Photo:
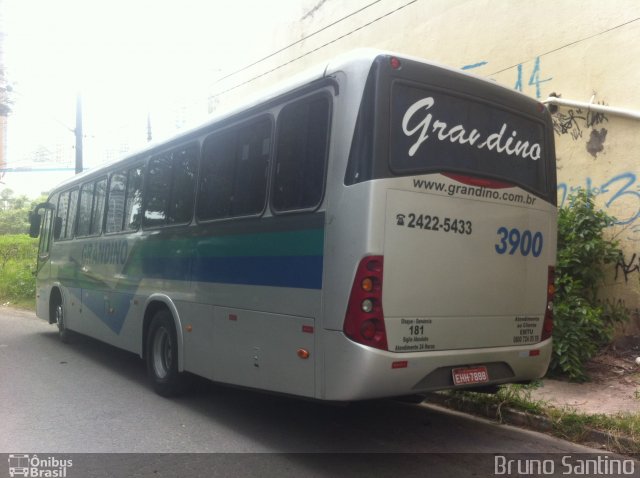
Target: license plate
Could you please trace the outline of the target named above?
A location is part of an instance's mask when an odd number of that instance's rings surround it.
[[[476,366],[478,367],[464,368],[457,368],[452,370],[453,381],[455,386],[464,385],[484,383],[489,382],[489,375],[486,366]]]

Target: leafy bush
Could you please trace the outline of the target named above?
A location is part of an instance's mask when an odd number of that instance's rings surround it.
[[[573,380],[583,381],[588,379],[584,365],[590,358],[594,357],[600,348],[610,342],[615,323],[626,319],[626,313],[621,309],[605,310],[597,301],[597,292],[604,279],[603,265],[616,263],[622,254],[616,241],[603,239],[603,230],[614,223],[614,219],[601,210],[596,210],[592,196],[582,189],[569,197],[569,206],[559,210],[558,221],[558,250],[555,281],[556,291],[554,302],[554,343],[550,372],[557,374],[564,375]]]
[[[10,302],[24,305],[33,303],[35,296],[35,276],[38,241],[25,235],[0,235],[0,303]]]

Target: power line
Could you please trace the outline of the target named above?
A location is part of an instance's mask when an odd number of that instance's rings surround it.
[[[226,79],[250,68],[304,41],[324,31],[349,18],[365,10],[378,3],[383,0],[377,0],[359,9],[312,33],[264,57],[256,61],[222,77],[216,80],[213,84],[216,84]]]
[[[225,90],[218,92],[212,96],[218,96],[243,86],[286,66],[307,56],[325,47],[343,39],[348,36],[365,28],[415,3],[420,0],[412,0],[407,3],[385,14],[380,16],[365,24],[322,45],[309,51],[278,66],[262,73],[243,82],[237,84]],[[236,73],[232,73],[231,75],[227,75],[227,77],[231,76]],[[223,79],[216,81],[217,83]]]
[[[563,49],[577,44],[582,42],[596,37],[602,35],[640,20],[640,18],[635,18],[624,23],[599,32],[577,40],[570,42],[566,44],[543,53],[536,56],[540,57],[545,56]],[[507,67],[489,74],[491,75],[498,74],[516,67],[522,63],[519,63],[514,65]]]

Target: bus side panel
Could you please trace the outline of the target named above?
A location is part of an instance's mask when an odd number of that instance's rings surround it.
[[[209,364],[213,373],[208,377],[221,382],[285,393],[311,397],[315,396],[315,373],[314,320],[309,318],[222,307],[213,307],[213,338],[210,343],[207,336],[200,338],[211,344]]]
[[[214,308],[212,305],[190,302],[181,302],[176,303],[176,307],[180,315],[183,332],[183,344],[184,370],[209,379],[213,379],[215,366],[212,347],[213,337],[213,314]]]
[[[41,319],[48,321],[50,320],[49,300],[51,293],[51,281],[49,271],[49,264],[48,262],[39,270],[36,282],[36,316]]]

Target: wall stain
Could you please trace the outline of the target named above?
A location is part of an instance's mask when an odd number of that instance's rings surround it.
[[[603,143],[605,142],[607,134],[607,130],[605,128],[601,128],[599,131],[595,129],[591,131],[590,138],[586,145],[587,150],[595,159],[598,153],[602,152],[604,149]]]

